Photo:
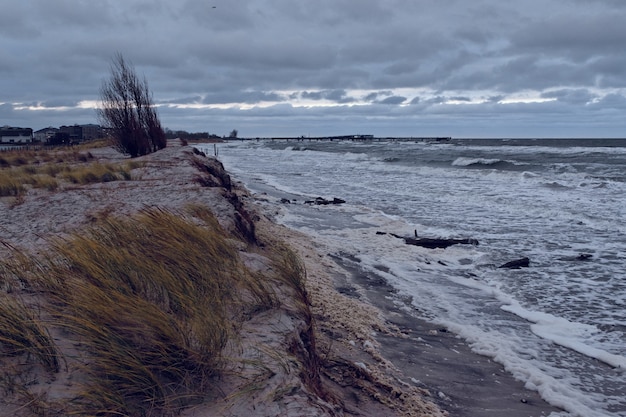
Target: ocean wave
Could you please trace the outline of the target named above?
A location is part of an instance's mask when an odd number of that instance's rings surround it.
[[[295,145],[297,146],[289,146],[284,149],[284,151],[288,152],[293,151],[307,151],[311,150],[307,147],[305,146]]]
[[[556,181],[552,181],[554,182],[544,183],[543,186],[554,190],[560,190],[571,189],[572,187],[558,182]]]
[[[498,159],[476,158],[459,157],[452,162],[452,166],[467,167],[477,165],[482,165],[491,166],[505,161]]]
[[[458,168],[479,169],[486,169],[508,171],[522,171],[535,168],[530,164],[514,160],[504,159],[479,158],[463,157],[458,157],[453,161],[451,165]]]
[[[499,159],[479,158],[459,157],[452,162],[451,166],[470,168],[481,168],[500,169],[519,170],[520,167],[527,166],[527,164],[515,161]]]
[[[555,316],[550,314],[526,309],[516,302],[513,302],[509,305],[505,305],[501,307],[504,311],[510,312],[533,323],[531,326],[531,331],[540,337],[589,357],[599,360],[620,371],[626,371],[626,357],[622,355],[609,352],[603,349],[593,346],[587,341],[601,331],[595,326],[570,321],[564,318]]]

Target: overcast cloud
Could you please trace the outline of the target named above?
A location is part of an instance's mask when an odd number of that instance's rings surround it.
[[[119,51],[148,80],[164,126],[176,130],[203,131],[223,135],[236,128],[242,136],[373,134],[381,136],[529,137],[626,137],[626,0],[529,0],[509,2],[498,0],[121,0],[6,0],[0,13],[0,125],[40,128],[68,124],[97,123],[95,109],[102,81],[107,78],[112,57]]]

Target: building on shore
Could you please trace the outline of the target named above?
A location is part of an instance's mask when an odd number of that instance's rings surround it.
[[[49,143],[55,136],[59,131],[59,129],[57,128],[52,127],[48,127],[35,131],[34,134],[34,141],[36,142],[45,143]]]
[[[2,126],[4,127],[0,127],[0,143],[9,144],[24,144],[33,142],[33,130],[30,128],[25,128],[6,126]]]
[[[65,137],[69,138],[69,143],[80,143],[91,140],[97,139],[103,137],[103,130],[101,126],[93,124],[86,124],[83,125],[60,126],[59,133]]]
[[[47,145],[74,144],[80,143],[101,138],[105,136],[104,130],[100,125],[92,124],[86,124],[82,125],[74,124],[76,125],[43,128],[34,132],[31,128],[25,128],[6,126],[0,127],[0,143],[5,144],[13,144],[17,145],[24,144],[37,143]]]

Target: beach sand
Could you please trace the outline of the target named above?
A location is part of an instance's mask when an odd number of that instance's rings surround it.
[[[500,365],[471,351],[464,342],[452,334],[417,318],[393,301],[393,289],[377,277],[369,276],[329,255],[308,236],[275,223],[271,207],[261,196],[253,196],[239,184],[234,191],[247,210],[257,219],[257,231],[271,241],[286,242],[299,256],[304,264],[317,337],[316,343],[323,386],[328,395],[313,392],[303,381],[301,359],[291,357],[292,343],[303,323],[287,300],[281,308],[257,315],[244,324],[236,347],[228,354],[239,355],[241,364],[253,357],[257,361],[264,361],[262,378],[244,366],[230,368],[216,383],[217,393],[207,396],[207,402],[185,410],[182,415],[189,417],[262,415],[267,416],[477,416],[537,417],[549,415],[554,409],[504,371]],[[103,183],[80,186],[65,186],[53,192],[34,188],[17,204],[6,199],[0,202],[1,256],[10,255],[12,246],[33,256],[45,250],[51,237],[62,237],[109,216],[128,216],[150,207],[177,210],[190,203],[201,204],[211,208],[224,230],[236,230],[237,214],[230,197],[219,187],[202,187],[196,180],[199,170],[189,162],[194,156],[191,148],[172,140],[166,149],[138,159],[144,165],[133,171],[133,181]],[[254,247],[239,243],[242,258],[251,269],[262,270],[268,267],[272,246]],[[58,375],[37,388],[40,392],[73,394],[67,375]],[[128,160],[109,147],[90,150],[96,161],[107,163]],[[10,401],[3,407],[0,400],[0,416],[22,408]],[[256,378],[253,390],[249,378]]]

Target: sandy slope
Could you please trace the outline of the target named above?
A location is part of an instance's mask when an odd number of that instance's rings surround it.
[[[298,339],[303,323],[285,292],[283,306],[254,316],[245,323],[239,338],[233,342],[227,354],[235,359],[204,402],[184,411],[184,416],[243,415],[288,416],[358,415],[363,416],[437,416],[446,415],[429,401],[427,391],[412,384],[388,361],[380,355],[375,334],[403,338],[402,333],[383,319],[379,310],[354,298],[341,294],[334,289],[334,279],[340,272],[330,259],[317,253],[314,244],[303,236],[272,223],[242,188],[234,190],[247,211],[256,217],[258,235],[267,237],[266,242],[285,239],[299,253],[306,266],[313,311],[317,327],[317,349],[322,359],[319,370],[323,382],[322,391],[314,392],[303,380],[303,359],[294,353],[293,341]],[[0,249],[3,257],[10,256],[9,245],[34,254],[43,250],[51,236],[63,236],[108,216],[129,215],[149,206],[177,210],[192,202],[209,206],[225,229],[237,233],[237,211],[230,194],[221,187],[202,186],[195,179],[201,174],[189,161],[194,157],[192,149],[174,141],[166,149],[138,159],[144,161],[144,166],[133,171],[134,181],[119,181],[89,185],[65,185],[53,192],[33,188],[18,205],[7,198],[0,202],[0,240],[7,245]],[[260,270],[268,268],[271,245],[248,245],[240,242],[241,256],[250,268]],[[39,393],[52,393],[56,396],[71,395],[71,383],[68,375],[59,375],[36,385]],[[102,162],[115,162],[127,159],[109,147],[91,150],[95,158]],[[0,415],[15,414],[20,404],[0,406]]]

